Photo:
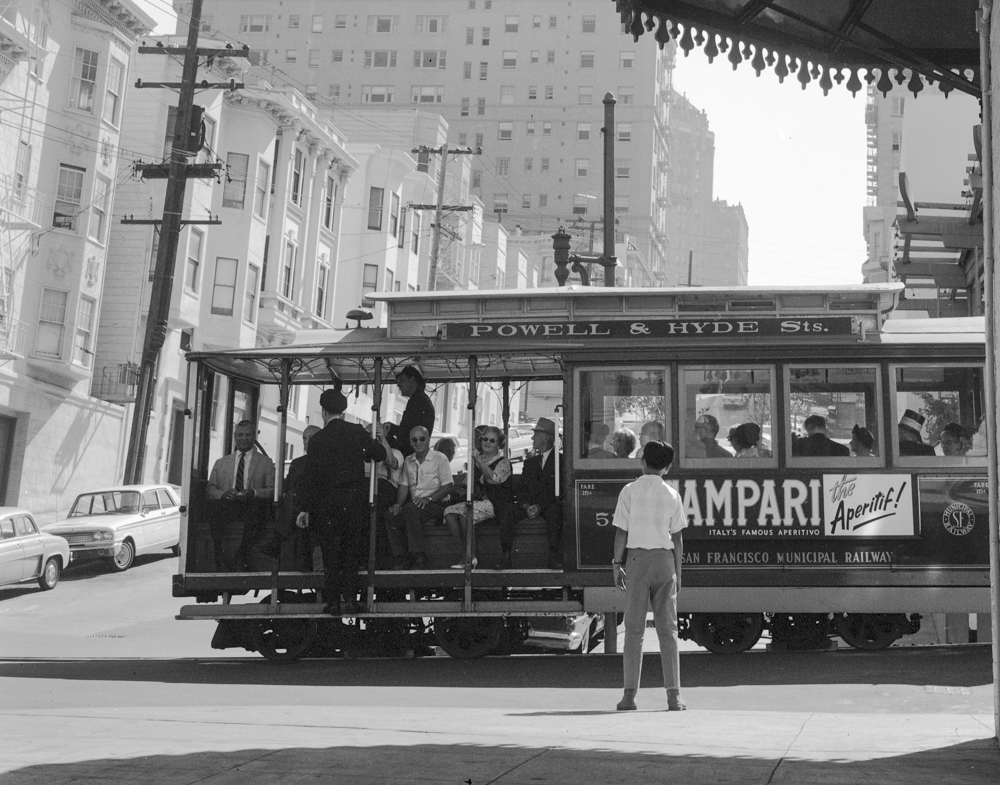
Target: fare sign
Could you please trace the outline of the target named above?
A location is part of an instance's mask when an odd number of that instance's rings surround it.
[[[826,336],[850,336],[856,332],[855,320],[849,316],[794,319],[790,318],[661,319],[640,320],[546,321],[488,321],[473,323],[445,323],[442,336],[451,340],[520,338],[544,340],[586,339],[621,339],[636,340],[700,338],[704,339],[738,337],[777,337],[804,338]]]

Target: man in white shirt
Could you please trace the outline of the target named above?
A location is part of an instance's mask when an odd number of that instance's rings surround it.
[[[424,521],[440,522],[443,518],[444,502],[449,497],[454,485],[449,463],[445,455],[430,448],[429,430],[422,426],[415,426],[410,433],[410,442],[413,452],[404,459],[396,501],[390,508],[386,517],[389,542],[397,569],[420,568],[428,564],[423,542],[422,529]]]
[[[682,711],[687,708],[680,696],[680,677],[676,597],[681,585],[681,569],[683,557],[682,530],[688,525],[680,496],[663,478],[674,460],[673,447],[661,441],[651,441],[644,446],[642,460],[643,476],[621,490],[613,520],[616,531],[612,566],[615,586],[626,591],[624,657],[624,696],[617,706],[617,710],[635,710],[642,660],[642,648],[648,604],[652,606],[657,635],[659,640],[664,683],[667,693],[668,711]],[[628,550],[628,561],[623,564],[626,546]]]

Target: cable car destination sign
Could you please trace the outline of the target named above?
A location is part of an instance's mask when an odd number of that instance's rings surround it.
[[[442,325],[441,337],[448,339],[514,338],[549,339],[586,338],[635,339],[751,337],[789,337],[848,336],[857,332],[857,321],[851,316],[797,318],[749,318],[741,316],[736,318],[706,319],[702,318],[676,319],[596,320],[562,321],[488,321],[472,323],[449,322]]]

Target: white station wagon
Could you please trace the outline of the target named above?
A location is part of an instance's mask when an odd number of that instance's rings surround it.
[[[53,589],[59,581],[62,568],[68,565],[70,560],[70,551],[68,543],[64,538],[40,532],[31,513],[21,508],[0,507],[0,586],[35,579],[43,590]]]
[[[136,556],[172,549],[178,552],[180,522],[179,509],[180,501],[176,488],[168,485],[132,485],[112,488],[80,494],[75,501],[66,519],[45,526],[43,531],[65,538],[69,542],[72,561],[100,558],[109,559],[116,570],[122,572],[133,565]]]

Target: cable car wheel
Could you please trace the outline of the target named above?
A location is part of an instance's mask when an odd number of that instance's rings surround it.
[[[252,622],[251,632],[253,643],[257,651],[268,660],[278,662],[288,662],[296,660],[307,654],[317,641],[319,629],[317,619],[301,618],[269,618]],[[282,591],[279,595],[279,602],[303,602],[315,599],[309,595],[304,596],[294,592]],[[265,597],[260,604],[270,603],[270,597]]]
[[[759,613],[693,613],[690,620],[692,636],[696,643],[716,654],[737,654],[752,648],[759,640],[763,631],[764,623],[763,615]]]
[[[457,659],[473,659],[485,656],[494,650],[500,642],[504,629],[504,623],[502,617],[435,617],[433,624],[436,644],[450,656]]]
[[[848,614],[836,615],[834,623],[837,634],[847,643],[854,648],[864,650],[879,650],[887,648],[900,637],[899,616],[894,614]]]

